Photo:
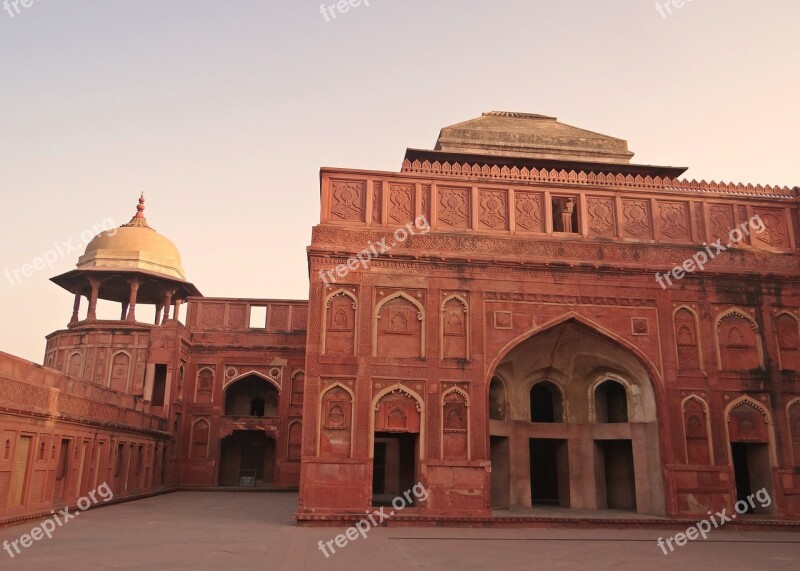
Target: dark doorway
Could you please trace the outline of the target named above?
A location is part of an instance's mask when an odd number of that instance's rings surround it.
[[[608,379],[598,386],[595,392],[596,405],[596,415],[598,423],[628,423],[627,393],[625,387],[619,383]]]
[[[219,486],[239,486],[241,476],[255,476],[255,486],[264,486],[269,485],[274,481],[275,458],[275,441],[261,431],[236,431],[230,436],[222,440],[219,479]]]
[[[636,504],[635,481],[632,445],[630,440],[609,440],[605,441],[598,441],[599,455],[602,462],[605,496],[605,507],[600,500],[597,507],[630,511],[636,511]]]
[[[265,402],[263,398],[259,397],[254,397],[251,401],[250,416],[259,417],[263,417],[265,410]]]
[[[531,485],[531,505],[549,505],[569,507],[569,486],[567,444],[566,440],[548,439],[529,439]]]
[[[506,509],[510,508],[510,445],[508,437],[490,436],[490,442],[491,464],[491,492],[492,496],[491,507],[495,509]]]
[[[411,433],[388,433],[376,432],[375,437],[373,467],[373,506],[390,505],[392,500],[413,487],[417,481],[416,475],[417,455],[417,434]]]
[[[167,364],[156,364],[155,368],[153,384],[152,402],[152,406],[157,407],[164,407],[167,375]]]
[[[530,391],[530,400],[531,422],[544,423],[560,423],[563,419],[561,400],[561,393],[552,383],[545,381],[533,386]]]
[[[753,498],[754,508],[748,499],[748,497],[765,488],[772,498],[771,474],[772,470],[769,455],[769,445],[764,443],[748,443],[732,442],[731,446],[737,501],[743,501],[748,507],[742,514],[757,514],[774,513],[772,501],[771,506],[763,507]]]

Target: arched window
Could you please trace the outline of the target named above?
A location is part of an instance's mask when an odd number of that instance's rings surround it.
[[[296,406],[302,406],[303,402],[304,388],[304,371],[296,371],[292,378],[291,392],[290,399],[290,404]]]
[[[627,393],[625,387],[618,382],[611,380],[606,380],[597,387],[595,391],[595,399],[596,421],[599,423],[624,423],[628,421]]]
[[[278,416],[279,393],[275,386],[258,375],[252,374],[229,385],[225,391],[225,403],[224,408],[226,416],[245,416],[268,417],[273,418]]]
[[[557,387],[552,383],[547,381],[536,383],[531,389],[530,394],[530,402],[531,422],[544,423],[558,423],[563,422],[563,415],[561,393]]]

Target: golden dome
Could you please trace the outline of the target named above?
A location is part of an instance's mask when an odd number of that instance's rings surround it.
[[[143,270],[182,280],[186,280],[178,248],[168,239],[157,232],[148,225],[144,215],[144,199],[143,194],[139,201],[136,214],[129,223],[118,228],[103,232],[92,239],[87,246],[84,255],[80,257],[77,265],[79,269],[93,268]]]

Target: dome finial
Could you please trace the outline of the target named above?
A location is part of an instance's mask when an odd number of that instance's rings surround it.
[[[138,201],[137,211],[133,218],[124,226],[127,227],[136,227],[151,228],[148,224],[144,215],[145,206],[145,202],[144,193],[142,192]]]

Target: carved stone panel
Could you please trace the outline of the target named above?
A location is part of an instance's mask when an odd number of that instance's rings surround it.
[[[718,329],[718,337],[722,370],[737,371],[746,371],[759,368],[760,364],[759,355],[757,346],[759,339],[752,322],[737,314],[732,314],[720,321]]]
[[[658,215],[656,219],[657,229],[657,238],[662,241],[691,242],[691,232],[690,225],[689,206],[687,202],[657,201]]]
[[[765,443],[769,442],[769,432],[763,412],[748,402],[743,402],[731,411],[729,422],[729,433],[731,442],[758,443]]]
[[[597,197],[587,197],[587,224],[590,237],[615,237],[616,231],[615,204],[613,198]]]
[[[622,204],[623,228],[625,237],[643,240],[652,239],[653,237],[650,212],[650,202],[645,200],[623,199]]]
[[[695,465],[707,465],[711,463],[707,425],[707,412],[705,406],[699,401],[691,398],[684,403],[683,412],[687,454],[687,463]]]
[[[421,197],[421,214],[424,215],[426,220],[430,221],[431,217],[431,186],[422,184],[421,187],[422,196]]]
[[[328,299],[327,306],[325,340],[325,354],[334,355],[353,355],[355,348],[356,318],[356,303],[353,298],[348,295],[341,293]]]
[[[201,314],[200,323],[201,328],[206,329],[217,329],[222,328],[224,320],[224,304],[218,303],[210,303],[200,302],[200,310]]]
[[[446,302],[442,310],[442,358],[447,359],[463,359],[467,358],[467,312],[462,302],[458,299],[453,298]]]
[[[246,318],[247,306],[244,304],[232,304],[229,306],[228,325],[228,329],[241,330],[246,329]]]
[[[445,397],[443,409],[443,455],[445,460],[466,460],[468,456],[468,441],[467,404],[461,393],[453,392]]]
[[[684,370],[700,370],[698,331],[697,333],[696,322],[692,313],[685,309],[681,309],[675,314],[674,323],[676,342],[679,369]]]
[[[268,314],[268,330],[273,331],[279,331],[284,332],[289,330],[289,325],[288,321],[289,317],[289,305],[280,305],[274,304],[270,306],[270,310]]]
[[[790,315],[782,314],[776,320],[776,325],[780,355],[781,370],[785,370],[800,371],[800,333],[798,330],[798,321]]]
[[[366,181],[333,181],[331,184],[331,220],[334,222],[364,222],[366,187]]]
[[[421,425],[421,415],[419,410],[419,402],[404,392],[399,390],[384,396],[378,403],[375,412],[375,432],[395,432],[418,433]]]
[[[470,225],[471,210],[470,209],[470,189],[466,188],[460,188],[438,187],[438,204],[437,215],[440,227],[446,229],[467,229]]]
[[[372,222],[375,224],[381,224],[382,218],[382,205],[383,183],[380,181],[373,181],[373,190],[372,213]]]
[[[515,193],[515,215],[517,231],[542,233],[545,232],[545,216],[543,206],[543,193],[521,191],[517,190]]]
[[[349,393],[341,387],[335,387],[324,394],[322,401],[321,417],[320,452],[320,457],[349,457],[351,453],[352,407],[352,399]]]
[[[384,304],[379,311],[377,323],[377,356],[383,358],[416,358],[421,357],[422,328],[423,324],[420,309],[408,300],[402,297],[397,297]]]
[[[709,208],[709,218],[711,238],[711,242],[721,239],[723,246],[729,242],[729,236],[731,229],[735,226],[733,212],[733,207],[729,205],[712,204]]]
[[[301,306],[297,305],[292,307],[292,331],[304,331],[307,329],[308,311],[307,306]]]
[[[479,227],[483,229],[496,230],[508,230],[508,195],[506,191],[484,190],[479,190]]]
[[[772,247],[784,248],[789,246],[788,235],[785,221],[782,210],[777,210],[759,209],[758,215],[763,223],[764,230],[761,233],[756,231],[760,228],[751,229],[751,234],[756,242],[760,242]]]
[[[412,221],[414,209],[414,184],[391,184],[389,187],[389,218],[392,224],[402,226]]]

